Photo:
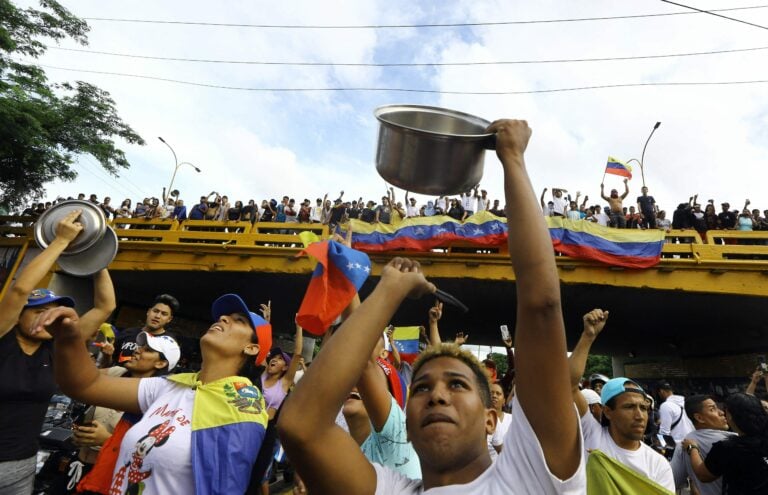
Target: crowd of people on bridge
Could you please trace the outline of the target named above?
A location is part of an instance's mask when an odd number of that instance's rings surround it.
[[[403,219],[444,215],[461,222],[478,212],[487,211],[499,217],[506,217],[506,206],[497,199],[491,200],[487,191],[478,186],[455,197],[440,196],[421,204],[406,191],[403,202],[397,200],[395,188],[389,187],[380,202],[359,198],[351,201],[344,199],[344,190],[332,201],[327,193],[313,202],[306,198],[297,204],[296,200],[287,195],[280,199],[262,200],[260,204],[252,198],[246,203],[240,200],[230,201],[229,197],[214,191],[202,197],[188,209],[176,189],[170,194],[162,193],[164,200],[157,198],[145,198],[136,202],[135,207],[130,199],[123,200],[119,207],[113,204],[110,197],[105,197],[100,201],[97,194],[90,194],[87,200],[101,207],[108,219],[131,218],[228,221],[306,223],[338,225],[354,219],[373,224],[399,224]],[[721,212],[716,211],[715,200],[709,199],[703,209],[697,195],[689,197],[688,201],[678,205],[671,215],[660,207],[645,185],[633,205],[624,205],[629,194],[628,180],[624,179],[624,192],[613,189],[606,196],[604,184],[601,184],[601,197],[608,205],[588,205],[589,196],[582,197],[579,191],[572,197],[564,187],[552,188],[550,200],[544,202],[549,188],[543,190],[539,202],[544,215],[592,222],[607,227],[638,229],[658,228],[667,231],[671,229],[694,229],[702,235],[711,230],[768,231],[768,210],[750,209],[750,199],[745,200],[742,210],[732,209],[729,202],[721,202]],[[37,217],[54,204],[65,199],[61,197],[54,201],[34,203],[19,213],[25,216]],[[76,199],[85,200],[85,193],[79,193]]]
[[[584,315],[582,337],[568,356],[559,283],[550,237],[536,195],[531,188],[523,155],[532,132],[525,121],[496,121],[489,130],[497,135],[496,151],[503,168],[509,231],[509,253],[516,275],[515,332],[503,338],[508,357],[506,373],[497,373],[494,361],[481,362],[462,346],[465,336],[443,343],[438,325],[445,317],[441,303],[430,304],[436,289],[415,260],[394,257],[383,269],[374,290],[363,300],[357,295],[325,334],[319,351],[303,364],[302,328],[296,324],[292,354],[272,345],[271,302],[253,311],[238,294],[225,293],[211,302],[211,325],[199,340],[202,358],[199,370],[180,373],[181,349],[169,326],[182,307],[175,297],[163,293],[154,299],[142,327],[116,332],[107,322],[118,301],[107,269],[94,275],[93,308],[79,316],[73,299],[38,287],[59,256],[82,230],[76,210],[59,222],[53,242],[23,268],[0,304],[0,494],[32,494],[41,425],[51,396],[57,389],[75,400],[101,409],[75,422],[74,443],[81,449],[66,467],[63,492],[149,495],[175,493],[221,494],[268,493],[272,470],[285,456],[296,472],[294,493],[337,494],[512,494],[671,493],[691,486],[695,493],[759,494],[768,491],[768,404],[754,395],[768,369],[758,367],[746,391],[725,397],[725,409],[709,395],[681,397],[667,381],[648,390],[630,377],[592,376],[582,381],[589,349],[609,322],[608,310],[594,309]],[[421,352],[412,365],[399,357],[387,327],[406,298],[430,300],[424,309],[429,322]]]

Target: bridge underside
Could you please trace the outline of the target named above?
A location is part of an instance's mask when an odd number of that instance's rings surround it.
[[[598,353],[641,358],[648,356],[700,356],[747,352],[768,348],[768,305],[763,297],[585,284],[562,284],[563,310],[570,348],[581,332],[581,315],[595,307],[611,310],[610,323],[593,350]],[[308,274],[180,271],[142,271],[114,270],[112,274],[121,304],[146,308],[158,292],[173,293],[182,303],[181,317],[199,323],[191,333],[207,327],[210,320],[210,304],[217,296],[229,292],[241,294],[252,309],[271,299],[275,332],[290,333],[294,314],[301,302],[309,280]],[[466,315],[446,305],[440,326],[443,339],[450,339],[458,330],[470,334],[470,343],[485,345],[501,345],[498,328],[500,324],[515,325],[515,281],[431,277],[438,287],[456,296],[471,309]],[[433,300],[426,298],[418,301],[406,301],[392,320],[395,325],[427,325],[427,311]],[[371,277],[360,291],[363,297],[370,293],[378,278]]]

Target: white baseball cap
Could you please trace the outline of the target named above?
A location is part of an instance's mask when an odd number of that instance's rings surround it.
[[[580,390],[586,401],[588,405],[598,404],[602,404],[600,396],[594,390],[590,389],[584,389]]]
[[[174,338],[167,335],[162,335],[154,336],[146,332],[142,332],[137,335],[136,340],[137,345],[142,346],[146,346],[154,351],[162,353],[168,362],[168,371],[171,371],[177,364],[180,358],[181,354],[179,345]]]

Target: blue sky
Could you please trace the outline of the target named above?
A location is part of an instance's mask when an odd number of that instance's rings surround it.
[[[348,197],[379,198],[385,188],[374,167],[377,125],[372,113],[379,104],[410,103],[444,106],[487,118],[526,118],[535,132],[526,158],[535,189],[565,187],[597,199],[606,157],[637,158],[655,121],[662,122],[646,153],[646,178],[652,194],[667,211],[697,191],[703,199],[728,200],[735,206],[749,196],[757,208],[768,209],[765,181],[768,85],[624,88],[547,94],[487,96],[339,92],[301,93],[243,92],[202,88],[116,76],[48,70],[52,80],[87,80],[112,93],[122,117],[147,140],[147,147],[124,146],[133,166],[116,180],[103,174],[89,157],[79,161],[77,182],[50,185],[48,197],[94,192],[117,201],[159,195],[173,173],[173,156],[155,136],[161,135],[174,147],[180,161],[190,161],[202,169],[201,175],[182,167],[174,185],[189,204],[214,189],[234,199],[264,199],[288,194],[298,200],[346,190]],[[159,56],[246,60],[371,63],[527,60],[650,55],[768,46],[764,30],[700,14],[623,20],[449,28],[311,30],[188,26],[91,21],[89,50]],[[143,60],[52,50],[38,62],[66,68],[109,71],[246,87],[404,87],[437,90],[484,91],[530,90],[606,84],[654,82],[768,80],[768,50],[718,55],[627,61],[425,68],[304,67],[209,64]],[[383,1],[206,2],[191,0],[112,2],[63,0],[63,4],[78,16],[238,23],[348,25],[505,21],[661,13],[683,10],[658,1],[615,2],[611,0],[487,1]],[[501,175],[494,154],[487,153],[483,185],[494,199],[501,196]],[[768,26],[768,8],[724,13]],[[692,1],[699,8],[737,7],[748,2]],[[629,194],[640,192],[638,169]],[[608,177],[607,187],[619,186],[620,180]]]

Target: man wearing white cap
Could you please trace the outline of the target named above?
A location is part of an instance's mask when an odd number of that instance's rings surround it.
[[[580,391],[586,402],[589,410],[595,419],[599,422],[601,421],[602,417],[603,406],[601,400],[600,395],[592,389],[583,389]]]

